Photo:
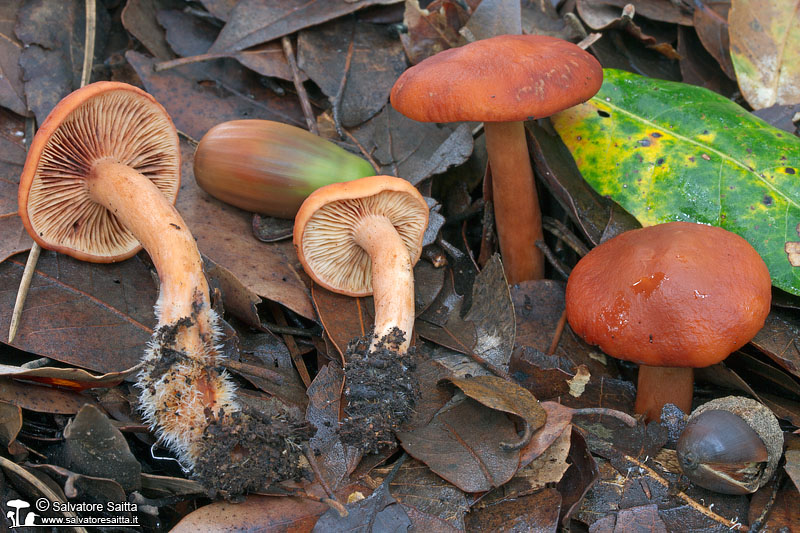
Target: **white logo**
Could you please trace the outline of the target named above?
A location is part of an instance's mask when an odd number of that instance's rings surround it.
[[[6,502],[7,506],[12,508],[14,510],[9,510],[6,515],[11,522],[11,529],[19,527],[36,525],[35,520],[38,515],[37,513],[31,512],[26,513],[24,523],[20,521],[20,511],[31,507],[30,503],[26,501],[17,499]]]

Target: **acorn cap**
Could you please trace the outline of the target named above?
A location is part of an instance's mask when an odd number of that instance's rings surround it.
[[[82,260],[97,262],[111,262],[126,259],[142,249],[140,243],[107,209],[90,198],[86,180],[98,160],[111,160],[130,167],[150,179],[173,204],[180,186],[180,161],[179,140],[174,125],[163,107],[151,96],[138,88],[119,82],[96,82],[75,91],[59,102],[40,127],[31,144],[20,181],[18,199],[20,217],[31,236],[44,248],[67,254]]]
[[[722,410],[738,415],[754,431],[758,434],[759,438],[763,441],[768,453],[767,464],[762,475],[761,486],[767,483],[774,473],[783,454],[784,436],[778,420],[772,410],[760,402],[750,398],[738,396],[727,396],[712,400],[699,406],[692,412],[687,421],[690,422],[704,412],[716,410]]]
[[[463,121],[508,122],[543,118],[588,100],[600,89],[603,76],[602,67],[593,56],[576,45],[553,37],[537,35],[502,35],[443,51],[406,70],[395,83],[390,95],[392,106],[403,115],[421,122],[454,122]]]
[[[762,327],[769,311],[771,298],[771,279],[764,261],[745,239],[722,228],[685,222],[671,222],[626,232],[598,246],[581,259],[571,273],[566,287],[566,313],[571,328],[585,340],[612,356],[645,365],[660,367],[704,367],[717,363],[748,342]]]
[[[412,265],[420,258],[422,242],[428,218],[428,208],[426,202],[414,186],[404,179],[388,176],[371,176],[348,182],[335,183],[316,190],[304,202],[297,214],[294,227],[294,241],[298,256],[306,272],[320,285],[332,291],[351,296],[365,296],[372,293],[372,266],[370,257],[354,240],[352,233],[356,225],[372,216],[383,216],[389,219],[405,245],[410,256]]]

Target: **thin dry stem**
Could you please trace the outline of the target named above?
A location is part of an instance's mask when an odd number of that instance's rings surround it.
[[[292,73],[293,81],[309,131],[319,136],[318,127],[304,86],[300,78],[299,70],[295,59],[294,52],[290,37],[284,36],[281,40],[286,59]]]
[[[732,521],[721,516],[694,500],[682,491],[678,491],[675,495],[683,501],[693,509],[707,517],[733,530],[737,530],[743,527],[741,523]],[[624,458],[646,473],[650,477],[665,487],[669,487],[670,483],[651,468],[644,463],[626,454]]]

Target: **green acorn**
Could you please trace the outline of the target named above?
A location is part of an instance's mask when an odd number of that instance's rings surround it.
[[[237,120],[218,124],[208,131],[197,146],[194,158],[194,175],[199,186],[214,197],[245,210],[282,218],[293,218],[302,202],[311,192],[325,185],[376,175],[373,167],[366,161],[331,142],[294,126],[268,120]]]

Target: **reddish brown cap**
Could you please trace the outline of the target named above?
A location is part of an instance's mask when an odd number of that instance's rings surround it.
[[[598,246],[580,260],[570,275],[566,291],[566,308],[568,321],[573,330],[590,344],[597,345],[608,355],[650,366],[703,367],[717,363],[748,342],[762,327],[770,308],[771,279],[764,261],[745,239],[721,228],[685,222],[672,222],[626,232]]]
[[[415,264],[421,255],[423,237],[428,220],[428,208],[424,199],[416,188],[404,179],[388,176],[371,176],[347,182],[331,184],[316,190],[304,202],[296,215],[294,229],[294,244],[304,269],[318,284],[332,291],[352,296],[364,296],[372,294],[371,257],[354,241],[353,228],[362,221],[370,217],[381,216],[389,219],[404,243],[411,258],[411,265]]]
[[[451,122],[464,121],[509,122],[546,117],[587,100],[597,93],[602,83],[603,74],[601,66],[593,56],[572,43],[552,37],[536,35],[502,35],[443,51],[406,70],[395,83],[390,96],[392,106],[403,115],[421,122]]]
[[[42,247],[70,255],[79,259],[96,262],[108,262],[126,259],[141,249],[140,243],[107,209],[90,198],[86,181],[95,163],[100,160],[111,160],[130,167],[148,178],[174,203],[180,185],[180,154],[177,133],[166,111],[153,97],[138,88],[119,82],[97,82],[75,91],[59,102],[39,128],[30,147],[20,181],[18,197],[19,214],[28,232]]]

